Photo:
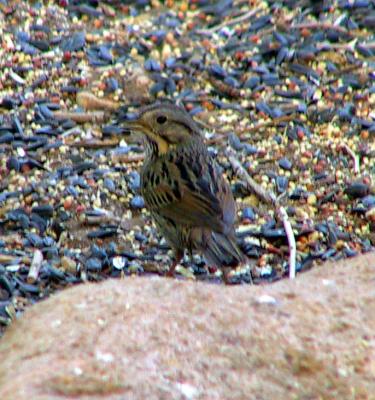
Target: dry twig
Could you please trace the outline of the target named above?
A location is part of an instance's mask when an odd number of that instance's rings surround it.
[[[114,162],[128,163],[137,162],[143,161],[145,156],[144,153],[139,153],[141,154],[132,154],[116,155],[112,155],[111,160]]]
[[[293,113],[293,114],[281,116],[282,117],[275,118],[270,121],[260,123],[252,127],[246,128],[242,131],[244,132],[239,135],[240,140],[244,140],[248,139],[248,134],[259,131],[259,130],[264,128],[276,126],[281,123],[286,122],[288,122],[294,120],[299,117],[298,116],[298,115]]]
[[[263,9],[259,7],[254,9],[253,9],[246,13],[240,16],[234,18],[230,20],[225,21],[220,24],[208,29],[197,30],[196,33],[203,35],[211,35],[211,34],[216,32],[225,27],[227,27],[244,22],[249,19],[250,19]]]
[[[119,139],[106,139],[102,140],[98,139],[91,139],[87,140],[81,140],[71,143],[70,146],[77,147],[96,149],[101,148],[108,148],[118,146],[119,142]]]
[[[81,123],[81,124],[90,122],[95,123],[101,123],[105,121],[106,117],[106,113],[102,111],[88,112],[90,113],[82,112],[78,112],[60,111],[56,111],[55,110],[54,115],[57,119],[70,119],[74,121],[74,122]]]
[[[283,224],[287,237],[289,249],[289,278],[294,280],[296,272],[296,243],[292,227],[285,209],[283,206],[278,206],[277,211],[278,215]]]
[[[282,222],[287,236],[289,248],[289,278],[294,280],[295,276],[296,256],[296,243],[292,228],[285,208],[279,204],[280,196],[277,200],[273,192],[267,191],[265,190],[253,180],[236,157],[231,149],[227,149],[226,153],[235,174],[241,179],[245,181],[246,186],[249,191],[253,192],[261,198],[266,203],[276,206],[277,214],[279,218]]]
[[[359,156],[355,154],[353,150],[351,149],[350,148],[347,144],[343,144],[343,149],[352,157],[354,164],[354,173],[357,174],[360,172],[359,157]]]
[[[33,257],[28,274],[27,278],[27,282],[31,284],[37,281],[39,273],[43,260],[43,256],[42,252],[38,249],[36,249],[34,253]]]
[[[226,154],[232,167],[235,174],[246,183],[246,187],[249,191],[255,193],[259,197],[266,203],[271,204],[276,204],[276,199],[275,195],[271,192],[264,190],[258,183],[253,180],[247,172],[239,161],[235,156],[233,151],[231,149],[227,149]]]
[[[89,92],[78,92],[76,96],[77,104],[81,106],[86,110],[99,110],[104,111],[102,110],[114,111],[118,109],[119,105],[117,102],[111,100],[100,98]]]
[[[290,26],[289,29],[311,29],[330,30],[334,30],[338,32],[346,34],[351,37],[353,36],[353,33],[349,31],[341,26],[333,24],[334,23],[324,22],[313,22],[309,23],[305,23],[295,24]]]

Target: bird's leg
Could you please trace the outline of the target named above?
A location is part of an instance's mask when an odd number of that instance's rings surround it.
[[[222,268],[222,275],[224,283],[227,285],[231,284],[230,279],[229,281],[229,276],[231,269],[232,268],[224,268],[226,267]]]
[[[174,260],[167,273],[166,276],[170,277],[174,277],[174,272],[176,267],[179,263],[181,260],[183,256],[183,252],[179,250],[176,250]]]

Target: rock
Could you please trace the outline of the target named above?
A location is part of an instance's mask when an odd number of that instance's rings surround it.
[[[22,317],[9,327],[0,343],[0,398],[4,400],[17,399],[122,399],[287,399],[291,398],[358,399],[372,398],[375,391],[375,293],[373,285],[375,270],[375,255],[368,254],[336,263],[328,263],[298,276],[294,281],[284,280],[268,286],[226,286],[163,278],[126,278],[122,280],[108,280],[99,284],[83,284],[66,290],[29,308]]]

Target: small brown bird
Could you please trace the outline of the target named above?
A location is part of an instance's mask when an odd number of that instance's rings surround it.
[[[146,157],[141,173],[141,194],[158,228],[175,252],[175,260],[170,269],[169,275],[173,275],[176,266],[183,256],[186,248],[191,255],[195,251],[203,254],[206,262],[211,266],[216,266],[222,270],[226,283],[229,270],[246,261],[246,257],[237,246],[234,231],[234,223],[236,212],[235,202],[229,185],[216,162],[209,154],[198,126],[186,111],[172,104],[157,103],[140,109],[136,119],[125,121],[125,128],[133,132],[141,132],[145,139]]]

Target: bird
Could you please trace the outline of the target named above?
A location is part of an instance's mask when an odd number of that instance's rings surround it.
[[[145,151],[145,160],[140,172],[141,180],[141,194],[155,224],[174,252],[174,260],[168,271],[167,276],[174,276],[175,268],[183,257],[186,249],[191,256],[195,253],[201,254],[207,265],[221,269],[225,283],[229,283],[229,274],[232,269],[247,262],[247,258],[237,244],[234,226],[236,215],[236,205],[230,186],[217,162],[210,154],[204,141],[201,129],[185,109],[172,103],[158,102],[142,107],[133,117],[122,122],[123,129],[129,133],[142,134]]]

